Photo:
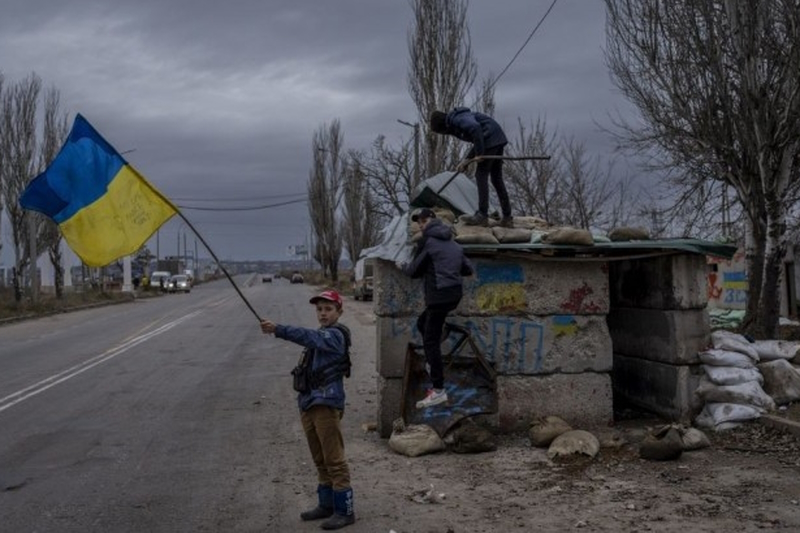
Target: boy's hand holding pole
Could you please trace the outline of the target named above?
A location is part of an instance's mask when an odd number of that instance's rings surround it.
[[[277,324],[267,319],[265,319],[260,322],[262,333],[269,334],[275,334]]]

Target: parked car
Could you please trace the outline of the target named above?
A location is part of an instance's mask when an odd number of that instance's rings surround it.
[[[304,279],[302,275],[298,272],[294,272],[296,273],[293,273],[291,278],[290,281],[293,285],[298,283],[300,284],[304,283]]]
[[[179,274],[180,275],[175,275],[170,278],[168,286],[168,291],[172,293],[177,292],[182,292],[189,293],[191,290],[191,283],[187,275]]]
[[[370,257],[369,259],[361,259],[356,262],[353,277],[353,292],[355,300],[372,300],[373,294],[373,261]]]
[[[263,274],[262,277],[262,283],[271,283],[273,280],[273,275],[271,274]]]

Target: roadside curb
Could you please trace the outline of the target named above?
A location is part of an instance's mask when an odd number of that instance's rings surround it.
[[[790,433],[796,438],[800,438],[800,423],[778,416],[766,414],[768,415],[763,415],[757,420],[764,426]]]

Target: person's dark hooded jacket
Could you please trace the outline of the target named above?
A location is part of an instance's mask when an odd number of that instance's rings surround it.
[[[473,272],[473,267],[460,245],[454,241],[452,229],[437,218],[431,218],[425,227],[422,238],[418,244],[416,257],[405,268],[405,273],[414,278],[424,278],[425,303],[429,305],[456,302],[460,300],[463,294],[462,285],[462,276],[470,276]]]
[[[446,115],[445,123],[446,133],[454,136],[463,141],[472,143],[473,147],[467,157],[471,158],[484,155],[487,149],[506,145],[508,141],[505,134],[499,124],[491,117],[482,113],[470,111],[468,107],[456,107]]]

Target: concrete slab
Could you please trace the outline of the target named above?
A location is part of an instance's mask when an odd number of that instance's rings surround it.
[[[464,280],[464,295],[457,312],[462,315],[477,316],[528,314],[543,315],[555,314],[584,315],[606,314],[609,309],[608,282],[608,268],[606,262],[585,262],[504,260],[472,257],[477,274]],[[419,314],[424,308],[423,287],[421,281],[404,276],[391,261],[377,260],[375,268],[376,280],[374,298],[375,313],[380,316],[410,316]]]
[[[613,381],[614,395],[634,405],[659,415],[667,419],[689,424],[703,407],[702,403],[694,394],[700,379],[704,374],[700,365],[674,365],[621,355],[614,353]]]
[[[610,372],[612,367],[612,343],[604,316],[582,315],[521,317],[511,316],[476,317],[453,316],[449,321],[467,328],[487,361],[501,374],[536,374],[598,372]],[[384,377],[401,378],[403,374],[406,349],[408,342],[421,344],[421,338],[417,330],[415,317],[377,317],[377,365],[379,374]],[[443,344],[443,351],[447,354],[452,348],[455,338],[448,338]]]
[[[613,423],[613,408],[611,379],[610,374],[586,372],[579,374],[556,374],[545,376],[498,376],[498,430],[507,433],[511,432],[526,431],[535,419],[542,416],[553,415],[561,417],[575,428],[605,426]]]
[[[609,267],[609,286],[611,307],[663,309],[684,309],[705,308],[708,301],[707,272],[706,260],[704,255],[683,253],[667,255],[654,258],[648,258],[610,262]]]

